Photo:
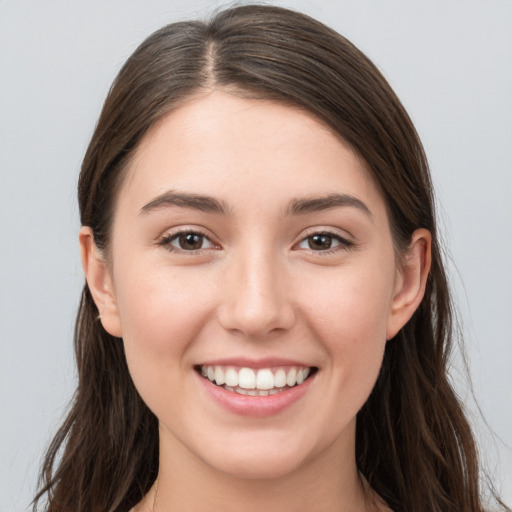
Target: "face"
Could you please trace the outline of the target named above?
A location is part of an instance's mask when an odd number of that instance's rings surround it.
[[[411,315],[400,313],[406,287],[403,272],[397,269],[385,204],[364,163],[350,147],[309,114],[274,102],[242,99],[219,91],[191,99],[158,123],[142,141],[119,192],[112,231],[111,260],[104,279],[103,298],[96,297],[105,329],[123,339],[130,372],[141,396],[160,421],[161,448],[216,471],[259,478],[286,474],[315,461],[327,460],[333,452],[353,461],[355,417],[370,393],[378,375],[386,342]]]

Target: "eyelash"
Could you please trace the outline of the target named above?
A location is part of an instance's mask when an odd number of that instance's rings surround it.
[[[300,240],[296,246],[305,243],[309,244],[312,238],[316,236],[320,236],[329,237],[333,241],[337,242],[339,245],[322,250],[315,250],[310,247],[306,249],[312,253],[317,254],[323,256],[328,256],[334,254],[338,252],[355,248],[355,243],[335,233],[328,231],[315,231]]]
[[[180,237],[190,235],[195,235],[201,238],[201,245],[203,245],[205,240],[209,242],[213,246],[215,245],[208,236],[204,233],[197,229],[191,229],[187,230],[184,230],[164,235],[158,242],[158,246],[164,247],[170,252],[177,252],[183,254],[193,255],[198,253],[200,251],[206,249],[202,247],[197,249],[193,249],[189,250],[182,248],[173,246],[172,243],[180,238]]]
[[[167,234],[159,240],[158,245],[164,247],[170,252],[178,252],[184,254],[193,255],[197,254],[201,251],[210,249],[215,247],[210,247],[206,248],[202,247],[206,239],[213,246],[215,245],[207,235],[201,231],[196,229],[184,230],[175,233]],[[335,233],[327,231],[320,231],[309,234],[293,246],[297,247],[307,242],[309,247],[306,249],[312,253],[324,256],[330,255],[344,250],[348,250],[354,248],[355,244]],[[201,246],[197,249],[192,249],[188,250],[180,247],[174,247],[171,243],[186,235],[195,235],[201,238]],[[323,236],[331,239],[331,241],[335,241],[339,244],[326,249],[315,250],[310,247],[310,240],[316,236]]]

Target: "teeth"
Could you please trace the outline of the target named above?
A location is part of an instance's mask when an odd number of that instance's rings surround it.
[[[241,368],[239,372],[239,387],[247,389],[256,389],[256,377],[255,373],[252,369],[248,368]]]
[[[274,377],[274,386],[277,387],[284,387],[287,383],[287,379],[286,372],[282,369],[278,369],[275,374]]]
[[[286,380],[286,384],[289,386],[292,386],[296,384],[296,378],[297,372],[296,368],[292,367],[288,373],[287,376]]]
[[[260,390],[268,390],[274,388],[274,377],[272,371],[269,369],[262,369],[258,371],[256,378],[256,388]]]
[[[239,375],[237,371],[233,368],[228,368],[225,374],[225,384],[231,387],[237,387],[239,383]]]
[[[265,396],[275,394],[287,388],[302,384],[310,373],[311,368],[303,367],[290,367],[274,369],[266,368],[255,370],[251,368],[243,367],[238,369],[234,367],[210,366],[201,366],[200,371],[202,376],[230,391],[251,396]]]
[[[222,369],[218,366],[215,367],[214,375],[215,381],[217,385],[221,385],[225,383],[225,375]]]
[[[308,375],[309,373],[309,368],[305,368],[300,370],[299,370],[297,374],[297,383],[298,385],[302,384]]]

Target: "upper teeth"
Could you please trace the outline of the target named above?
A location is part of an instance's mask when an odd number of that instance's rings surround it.
[[[203,365],[201,368],[202,375],[218,385],[225,385],[232,388],[237,387],[250,390],[254,389],[263,390],[270,390],[274,388],[280,388],[302,384],[309,374],[311,369],[307,367],[265,368],[256,370],[246,367],[237,368],[229,366],[228,367]]]

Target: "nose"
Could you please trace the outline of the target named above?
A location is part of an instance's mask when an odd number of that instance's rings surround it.
[[[251,339],[258,339],[290,329],[295,320],[295,313],[289,292],[290,288],[287,282],[286,273],[275,257],[265,253],[253,254],[241,254],[232,261],[226,273],[223,285],[221,301],[218,311],[219,320],[224,329],[241,334]]]

